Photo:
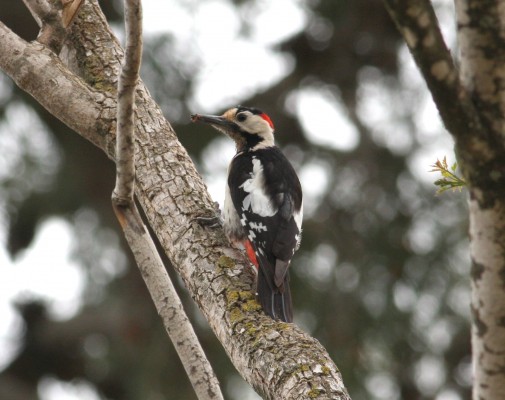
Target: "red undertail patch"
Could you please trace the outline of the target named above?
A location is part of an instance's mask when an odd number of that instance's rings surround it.
[[[246,240],[244,244],[248,257],[252,263],[253,263],[256,269],[257,271],[259,267],[255,252],[251,243],[249,240]]]

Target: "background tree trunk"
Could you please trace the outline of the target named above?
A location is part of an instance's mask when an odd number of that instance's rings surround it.
[[[469,205],[472,296],[471,304],[473,317],[472,334],[473,371],[474,375],[473,396],[474,400],[502,398],[505,392],[505,179],[505,48],[504,44],[505,9],[500,1],[456,0],[460,68],[458,72],[452,61],[439,29],[435,14],[429,1],[386,1],[390,11],[426,80],[446,126],[454,137],[460,166],[467,181],[470,195]]]
[[[504,396],[505,390],[505,125],[505,9],[502,1],[486,1],[458,0],[456,2],[461,64],[460,78],[465,88],[476,106],[487,134],[483,137],[476,136],[474,146],[460,150],[477,153],[474,148],[487,146],[488,150],[484,157],[474,157],[466,162],[464,166],[470,179],[470,231],[472,266],[472,311],[473,315],[472,336],[472,344],[474,379],[473,399],[498,399]]]

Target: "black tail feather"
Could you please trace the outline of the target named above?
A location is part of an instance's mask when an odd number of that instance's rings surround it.
[[[284,279],[283,285],[279,288],[273,282],[269,282],[267,278],[260,267],[258,272],[257,291],[260,303],[267,314],[274,319],[279,319],[285,322],[292,322],[293,318],[292,303],[289,282],[289,273],[287,273]]]

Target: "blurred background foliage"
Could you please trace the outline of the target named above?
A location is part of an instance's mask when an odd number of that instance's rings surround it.
[[[469,271],[465,193],[448,193],[435,197],[434,174],[427,173],[437,158],[452,157],[451,139],[442,127],[432,101],[380,0],[287,0],[271,3],[261,0],[217,0],[198,2],[175,0],[170,13],[159,10],[161,23],[173,28],[146,33],[142,77],[201,171],[215,199],[222,202],[227,163],[233,154],[233,145],[207,128],[188,124],[192,112],[219,112],[238,103],[257,107],[269,113],[276,126],[277,140],[300,174],[305,195],[304,241],[291,266],[296,322],[325,346],[341,370],[352,399],[424,399],[453,400],[470,398]],[[6,316],[0,326],[0,399],[194,399],[194,395],[114,221],[110,201],[114,178],[113,165],[103,154],[44,111],[34,100],[16,88],[6,76],[0,73],[0,236],[3,248],[0,269],[0,315]],[[168,262],[168,267],[226,394],[229,399],[257,399],[257,395],[242,381]],[[0,20],[28,41],[35,39],[38,29],[21,2],[10,2],[9,7],[0,7]],[[434,1],[448,43],[454,44],[453,9],[448,1]],[[101,4],[115,31],[121,36],[122,19],[121,1],[102,0]],[[28,263],[29,276],[18,275]],[[38,285],[46,289],[39,291],[23,286]]]

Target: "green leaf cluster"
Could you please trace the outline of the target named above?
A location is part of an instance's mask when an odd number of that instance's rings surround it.
[[[467,186],[467,182],[462,178],[456,175],[456,171],[458,166],[456,161],[449,167],[445,155],[442,161],[438,160],[430,167],[434,168],[429,172],[441,172],[442,177],[434,182],[435,185],[438,186],[437,194],[440,194],[448,190],[461,191],[463,187]]]

